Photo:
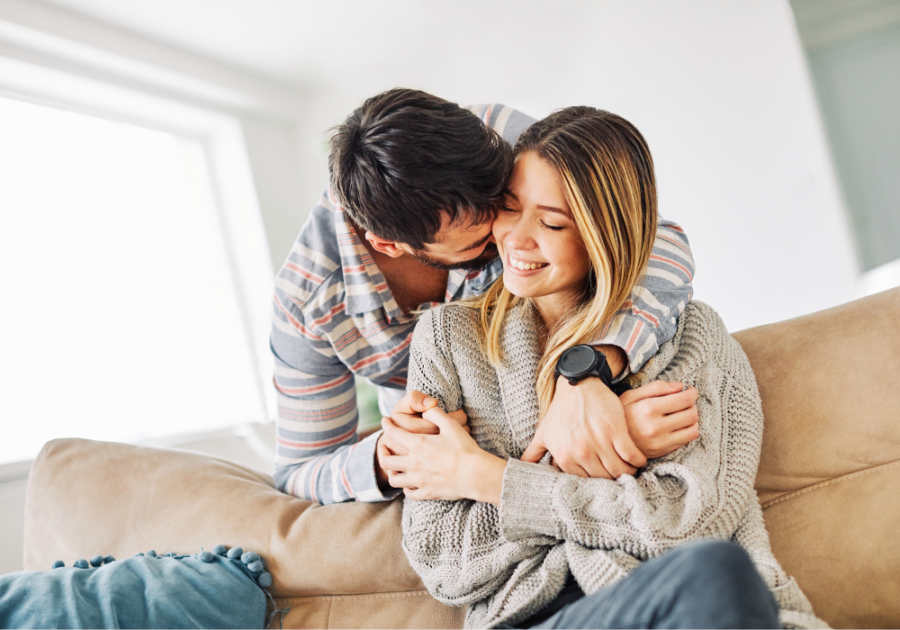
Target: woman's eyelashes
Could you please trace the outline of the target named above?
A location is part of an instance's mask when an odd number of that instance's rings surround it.
[[[542,227],[552,231],[560,231],[564,229],[564,226],[559,226],[551,225],[546,223],[542,220],[538,221]],[[501,207],[501,211],[511,213],[518,213],[521,211],[505,205]]]

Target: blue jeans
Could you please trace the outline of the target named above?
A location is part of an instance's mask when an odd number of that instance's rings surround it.
[[[730,541],[704,540],[687,544],[663,555],[645,562],[625,578],[589,596],[573,596],[571,587],[561,595],[565,607],[545,619],[547,609],[553,609],[554,602],[531,618],[522,623],[521,627],[556,628],[778,628],[778,605],[744,549]]]

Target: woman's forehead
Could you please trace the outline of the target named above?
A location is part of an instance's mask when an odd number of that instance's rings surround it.
[[[534,152],[527,152],[518,156],[507,189],[507,194],[521,204],[538,207],[543,210],[554,211],[569,216],[569,206],[565,196],[560,176],[555,167]]]

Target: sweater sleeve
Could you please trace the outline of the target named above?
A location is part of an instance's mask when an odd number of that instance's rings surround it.
[[[534,545],[523,545],[507,541],[500,535],[499,516],[496,506],[469,500],[447,501],[418,501],[405,499],[403,514],[403,549],[411,565],[432,595],[445,604],[456,606],[467,605],[489,597],[502,588],[516,570],[520,571],[539,563],[556,540],[539,535],[526,536]],[[458,409],[463,407],[456,369],[447,352],[439,308],[423,313],[413,335],[408,383],[408,389],[416,389],[437,399],[443,409]]]
[[[748,360],[712,309],[694,305],[686,311],[677,355],[658,378],[681,381],[699,389],[700,439],[665,457],[653,461],[635,477],[627,474],[616,481],[575,477],[543,465],[510,460],[505,471],[500,508],[500,526],[505,539],[514,541],[539,534],[577,543],[588,548],[619,549],[641,559],[658,555],[688,541],[704,537],[727,539],[735,532],[750,501],[756,501],[753,487],[762,439],[762,407]]]

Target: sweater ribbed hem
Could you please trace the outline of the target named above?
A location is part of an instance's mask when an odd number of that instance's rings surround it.
[[[553,490],[561,474],[548,466],[524,462],[516,459],[509,459],[504,473],[499,511],[501,533],[505,539],[511,542],[538,535],[544,535],[559,539],[563,538],[562,521],[554,512],[552,505]]]

